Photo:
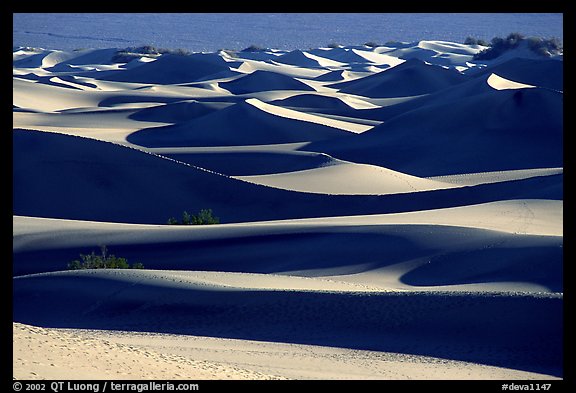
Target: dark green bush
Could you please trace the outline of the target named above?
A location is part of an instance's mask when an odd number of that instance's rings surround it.
[[[125,258],[117,257],[113,254],[109,254],[107,247],[104,245],[100,247],[101,251],[101,255],[97,255],[93,250],[91,254],[80,254],[80,260],[74,260],[68,264],[68,270],[98,269],[143,269],[144,267],[141,263],[137,262],[131,266]]]
[[[218,224],[220,223],[219,218],[214,216],[212,210],[210,209],[201,209],[197,216],[192,216],[192,224],[195,225],[207,225]]]
[[[206,225],[219,224],[220,222],[219,218],[213,215],[212,209],[201,209],[197,215],[192,215],[185,211],[182,214],[182,218],[180,222],[175,217],[170,217],[167,222],[167,224],[172,225]]]

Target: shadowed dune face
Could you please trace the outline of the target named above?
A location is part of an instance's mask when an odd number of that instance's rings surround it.
[[[295,108],[323,113],[331,113],[347,115],[359,114],[356,110],[342,100],[338,98],[312,94],[300,94],[298,95],[279,100],[272,101],[271,104],[287,107]]]
[[[380,98],[410,96],[420,95],[435,92],[466,81],[468,77],[456,71],[444,69],[440,67],[428,65],[421,61],[412,59],[394,67],[369,76],[351,81],[334,84],[330,85],[331,87],[338,88],[340,92],[375,98]]]
[[[256,185],[118,145],[60,134],[20,130],[14,130],[13,137],[14,192],[14,214],[21,215],[102,221],[144,223],[165,223],[167,219],[193,207],[214,209],[226,222],[256,221],[261,220],[399,212],[455,206],[493,201],[502,199],[541,198],[562,199],[562,174],[445,190],[436,190],[404,194],[378,195],[336,195],[303,193]]]
[[[563,63],[555,60],[545,60],[514,58],[504,62],[484,69],[472,75],[479,77],[495,73],[507,79],[518,82],[558,91],[563,91],[563,78],[564,74],[563,69]]]
[[[562,375],[554,360],[562,356],[562,302],[559,298],[435,293],[418,294],[412,293],[347,294],[335,293],[264,291],[231,291],[214,288],[184,288],[173,282],[136,282],[128,276],[111,273],[62,274],[21,278],[14,280],[14,291],[20,302],[14,313],[14,321],[51,327],[69,327],[161,332],[310,344],[426,355],[497,365],[505,365],[520,369]],[[546,319],[539,317],[544,312]]]
[[[142,109],[134,113],[130,116],[132,119],[140,121],[150,121],[162,123],[178,123],[195,119],[213,112],[232,104],[224,103],[204,103],[194,100],[189,101],[179,101]]]
[[[403,113],[357,137],[318,143],[306,146],[306,150],[321,151],[346,160],[378,165],[420,176],[431,176],[447,174],[563,166],[563,119],[562,115],[563,97],[561,93],[536,88],[526,89],[493,91],[464,98],[458,102],[432,103]]]
[[[142,64],[136,67],[127,70],[115,71],[111,71],[98,75],[97,78],[112,81],[138,83],[169,84],[192,82],[198,81],[215,74],[227,73],[230,76],[237,75],[229,69],[234,63],[228,63],[222,58],[215,54],[198,54],[188,56],[172,55],[163,55],[154,61]]]
[[[124,240],[111,233],[93,231],[77,236],[79,240],[91,233],[94,238],[90,241],[83,240],[84,246],[45,248],[40,237],[35,240],[41,249],[33,250],[31,244],[14,253],[14,273],[18,275],[61,270],[81,253],[88,255],[97,243],[114,244],[114,252],[144,264],[147,268],[165,270],[182,270],[221,271],[247,273],[275,273],[294,272],[306,276],[335,276],[377,271],[383,268],[420,259],[416,267],[401,276],[400,280],[406,284],[417,287],[503,282],[530,282],[554,292],[562,292],[562,264],[563,254],[561,238],[550,236],[522,236],[478,229],[427,225],[388,225],[377,227],[336,227],[330,230],[319,227],[288,229],[265,228],[249,230],[231,227],[219,230],[215,228],[212,236],[204,239],[201,231],[192,231],[171,240],[169,233],[150,235],[145,243],[129,237]],[[27,243],[25,236],[19,242]]]
[[[137,145],[148,147],[201,146],[235,146],[277,144],[315,141],[340,137],[348,134],[348,132],[324,125],[277,116],[257,108],[251,103],[245,101],[192,120],[171,126],[157,127],[140,130],[130,135],[128,141]]]
[[[326,155],[316,153],[280,151],[244,152],[239,151],[237,152],[186,153],[174,153],[162,154],[168,157],[196,166],[204,168],[230,176],[241,176],[274,174],[297,171],[315,168],[330,164],[334,162],[332,158]]]
[[[261,70],[257,70],[249,74],[241,76],[234,80],[227,82],[219,83],[219,86],[229,91],[233,94],[244,94],[264,91],[285,90],[310,91],[314,91],[314,89],[308,85],[296,79],[276,72]]]
[[[221,359],[227,354],[214,347],[211,338],[231,339],[225,370],[246,367],[247,375],[333,377],[349,362],[362,371],[372,358],[384,362],[391,352],[402,359],[384,375],[373,370],[363,376],[474,378],[488,375],[489,366],[513,380],[522,372],[532,378],[563,378],[563,57],[541,58],[525,51],[513,51],[496,60],[478,61],[473,58],[482,46],[437,41],[294,50],[267,50],[169,55],[119,60],[117,49],[72,51],[15,49],[13,55],[13,322],[50,328],[101,329],[115,339],[135,340],[133,333],[172,333],[180,337],[155,336],[156,363],[173,366],[184,339],[200,353],[206,346]],[[145,265],[145,269],[65,271],[69,262],[98,249],[105,244],[111,254]],[[336,370],[325,357],[297,365],[302,372],[291,374],[282,361],[272,369],[256,365],[253,347],[298,364],[296,351],[317,352],[291,344],[323,346]],[[211,208],[221,225],[167,225],[167,220]],[[29,340],[34,328],[15,324],[19,340]],[[45,340],[33,357],[57,356]],[[340,358],[335,348],[376,352]],[[31,355],[20,349],[17,372],[31,362]],[[432,359],[444,375],[420,366]],[[94,369],[95,378],[109,377],[104,370]],[[67,359],[66,371],[81,368]],[[54,379],[35,367],[39,378]]]

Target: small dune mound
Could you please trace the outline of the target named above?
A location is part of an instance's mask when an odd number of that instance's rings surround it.
[[[271,71],[261,70],[257,70],[249,74],[240,77],[234,80],[227,82],[219,83],[219,86],[229,91],[234,94],[243,94],[266,91],[283,90],[314,91],[312,87],[292,77]]]
[[[366,77],[350,81],[330,85],[330,87],[338,88],[340,92],[376,98],[399,97],[420,95],[435,92],[466,81],[468,77],[456,71],[442,68],[438,66],[428,65],[421,61],[416,59],[412,59],[394,67]]]

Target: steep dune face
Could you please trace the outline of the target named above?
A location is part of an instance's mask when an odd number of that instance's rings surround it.
[[[387,195],[342,195],[314,194],[277,189],[249,183],[141,151],[110,143],[60,134],[14,129],[13,143],[14,193],[14,213],[18,215],[65,218],[102,221],[144,223],[165,223],[170,216],[179,216],[182,211],[211,208],[227,222],[251,221],[288,218],[323,217],[334,215],[363,214],[407,211],[454,206],[514,198],[562,198],[562,174],[466,187]]]
[[[122,146],[87,139],[49,133],[28,131],[14,131],[14,207],[16,214],[59,217],[81,217],[103,221],[151,222],[165,222],[169,216],[179,215],[184,210],[207,208],[220,209],[214,197],[221,200],[223,207],[232,196],[239,197],[237,187],[256,190],[254,186],[210,172]],[[244,203],[248,202],[253,192],[248,192]],[[38,201],[38,195],[45,196]]]
[[[404,62],[405,61],[397,57],[386,54],[374,52],[366,47],[362,49],[337,47],[335,48],[320,48],[312,50],[309,52],[320,57],[338,61],[349,65],[358,64],[373,65],[377,65],[383,69],[395,66]]]
[[[458,102],[430,104],[395,117],[387,122],[355,137],[308,146],[304,149],[319,150],[343,159],[382,166],[420,176],[432,176],[448,174],[563,166],[563,120],[562,113],[563,97],[561,93],[535,88],[500,91],[496,90],[462,99]]]
[[[172,126],[158,127],[141,130],[129,136],[128,141],[137,145],[149,147],[184,146],[214,146],[257,145],[304,142],[334,138],[350,134],[343,130],[324,125],[276,115],[269,111],[263,110],[258,100],[251,99],[220,110],[193,120]]]
[[[278,105],[286,107],[305,108],[322,111],[346,112],[352,112],[353,108],[341,99],[336,97],[331,97],[315,94],[300,94],[288,98],[272,101],[271,104]]]
[[[563,69],[563,61],[548,59],[537,59],[513,58],[509,60],[486,68],[471,75],[480,77],[494,73],[505,78],[518,82],[559,91],[563,91],[563,78],[564,74]]]
[[[343,66],[346,64],[341,62],[333,60],[310,53],[305,51],[299,50],[293,50],[274,59],[274,62],[289,65],[300,67],[313,68],[317,68],[334,67]]]
[[[132,119],[140,121],[148,121],[170,123],[179,123],[192,120],[205,115],[232,104],[224,103],[204,103],[197,100],[183,100],[172,103],[163,104],[139,110],[130,116]]]

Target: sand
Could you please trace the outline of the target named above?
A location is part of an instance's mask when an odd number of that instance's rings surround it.
[[[523,50],[492,61],[475,61],[472,56],[483,47],[440,41],[422,41],[375,47],[358,46],[285,51],[195,53],[189,56],[165,55],[117,63],[116,49],[68,51],[15,48],[13,55],[13,375],[14,379],[351,380],[467,379],[538,380],[563,379],[563,114],[562,59],[541,59]],[[144,269],[67,271],[68,263],[103,246],[116,255],[144,265]],[[197,226],[166,225],[169,218],[210,208],[222,223]]]

